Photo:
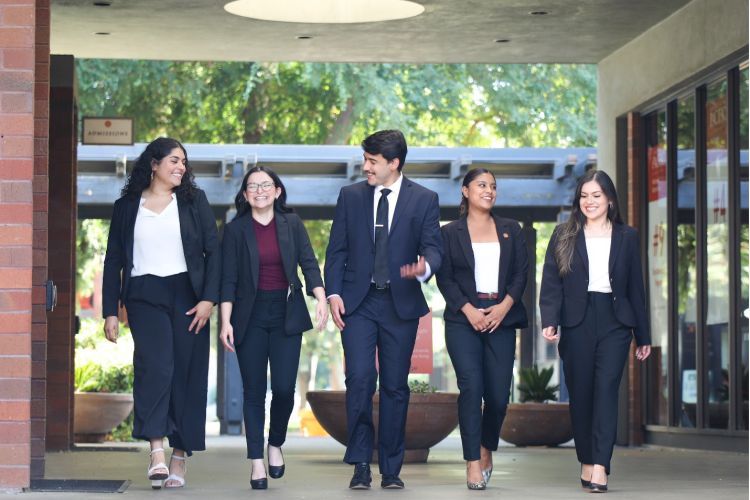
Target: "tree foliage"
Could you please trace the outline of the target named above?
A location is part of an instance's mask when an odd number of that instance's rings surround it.
[[[596,142],[596,67],[588,65],[335,64],[327,63],[185,62],[116,60],[77,60],[80,114],[94,116],[130,116],[136,119],[136,141],[148,141],[159,135],[172,135],[186,142],[215,143],[356,144],[369,132],[383,128],[402,128],[411,145],[530,147],[594,146]]]

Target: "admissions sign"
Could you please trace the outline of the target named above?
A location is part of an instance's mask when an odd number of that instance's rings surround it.
[[[87,145],[131,145],[134,143],[133,122],[133,118],[109,117],[82,117],[82,144]]]

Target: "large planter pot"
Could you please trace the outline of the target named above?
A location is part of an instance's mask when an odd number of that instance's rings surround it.
[[[568,403],[513,403],[508,405],[507,412],[500,435],[503,440],[518,446],[556,446],[566,442],[573,438]]]
[[[74,430],[76,442],[103,442],[106,436],[110,432],[128,417],[133,408],[133,394],[110,393],[76,392],[74,398]]]
[[[458,393],[411,393],[407,416],[405,435],[405,462],[410,463],[426,462],[429,454],[429,448],[443,440],[458,425],[457,402]],[[345,391],[308,391],[307,400],[317,420],[328,433],[340,443],[346,446],[348,439],[345,400]],[[373,418],[375,430],[375,451],[377,448],[377,438],[379,411],[379,394],[376,393],[373,399]],[[373,454],[373,462],[378,458],[376,450]]]

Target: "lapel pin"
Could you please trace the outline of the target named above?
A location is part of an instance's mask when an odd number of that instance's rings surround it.
[[[506,239],[510,238],[509,237],[509,234],[507,233],[503,233],[503,237]]]

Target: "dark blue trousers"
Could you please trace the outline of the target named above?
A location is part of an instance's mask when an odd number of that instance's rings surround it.
[[[186,312],[197,304],[198,300],[195,296],[187,272],[165,277],[147,275],[131,278],[125,303],[134,343],[134,421],[133,438],[146,440],[167,436],[172,447],[184,450],[189,454],[205,449],[205,432],[207,388],[209,357],[209,323],[197,334],[187,331],[194,316],[186,316]]]
[[[404,434],[409,398],[408,375],[417,332],[418,320],[401,320],[396,313],[390,291],[371,288],[364,300],[353,313],[344,317],[346,326],[341,335],[346,367],[346,399],[348,434],[348,443],[344,459],[346,463],[370,462],[374,445],[374,431],[372,415],[372,399],[378,378],[375,363],[376,347],[378,354],[379,379],[380,387],[378,439],[378,457],[380,473],[386,475],[399,475],[404,457]]]
[[[289,419],[294,406],[294,396],[301,348],[302,334],[286,335],[284,328],[287,289],[276,291],[258,291],[249,322],[249,326],[241,343],[236,346],[236,351],[243,383],[244,402],[243,408],[247,446],[247,459],[262,459],[264,455],[265,402],[267,389],[267,373],[270,360],[272,401],[271,403],[268,444],[280,448],[285,442]]]
[[[597,464],[605,466],[608,474],[616,437],[618,408],[618,392],[632,337],[631,329],[619,322],[615,316],[611,294],[588,292],[586,313],[581,324],[563,329],[558,349],[563,363],[564,374],[570,397],[570,412],[578,461],[583,464]]]
[[[446,346],[456,373],[458,386],[460,392],[458,400],[459,425],[462,442],[464,460],[471,461],[480,459],[480,445],[493,452],[498,446],[500,431],[506,412],[509,399],[516,345],[515,329],[499,328],[492,333],[483,333],[475,331],[468,323],[446,322],[445,329]],[[488,307],[497,303],[495,300],[480,301],[480,307]]]

